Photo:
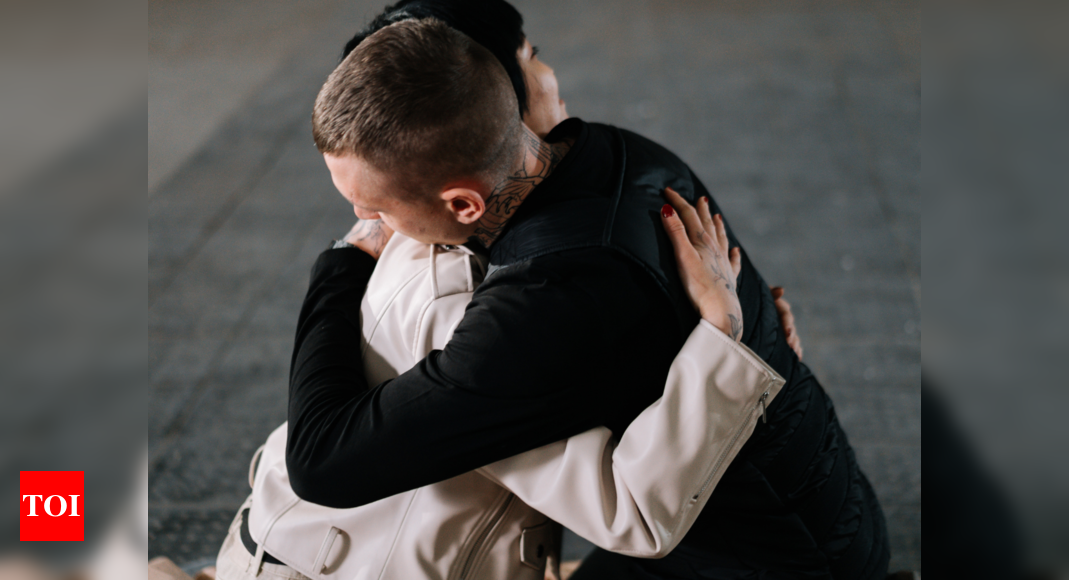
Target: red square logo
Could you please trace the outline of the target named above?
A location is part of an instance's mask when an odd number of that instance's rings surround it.
[[[84,471],[20,471],[20,541],[84,541]]]

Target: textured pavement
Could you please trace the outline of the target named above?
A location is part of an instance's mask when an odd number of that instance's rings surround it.
[[[716,198],[765,279],[787,288],[806,350],[805,358],[834,400],[844,427],[885,508],[892,541],[892,569],[921,568],[920,282],[920,7],[916,2],[650,2],[607,0],[598,2],[518,2],[531,41],[555,70],[571,115],[633,129],[670,147],[692,166]],[[317,2],[307,13],[277,15],[261,29],[218,45],[231,29],[225,20],[253,22],[255,6],[237,2],[211,16],[216,36],[205,41],[201,20],[182,21],[182,1],[162,10],[150,3],[150,32],[174,45],[199,34],[197,64],[185,66],[180,50],[149,72],[172,105],[150,111],[150,156],[157,154],[149,199],[150,557],[166,555],[183,565],[213,559],[234,511],[247,494],[248,460],[270,431],[285,419],[287,376],[295,323],[311,264],[329,240],[348,230],[354,215],[336,191],[310,137],[310,103],[348,37],[380,8],[380,2]],[[251,71],[229,84],[229,71],[242,70],[249,44],[265,47]],[[578,558],[586,545],[572,538],[565,549]]]

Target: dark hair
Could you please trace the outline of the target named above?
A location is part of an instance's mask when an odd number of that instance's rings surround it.
[[[503,66],[512,84],[518,103],[521,117],[527,110],[527,93],[523,72],[516,55],[526,38],[523,32],[523,18],[515,8],[503,0],[403,0],[386,7],[383,12],[347,43],[342,54],[342,60],[367,37],[385,26],[407,19],[435,18],[463,33],[488,50]]]
[[[316,99],[313,111],[313,137],[320,152],[338,156],[355,155],[391,176],[400,193],[412,197],[430,192],[453,179],[472,178],[495,184],[511,171],[523,132],[521,118],[516,113],[509,83],[500,64],[489,51],[452,27],[432,18],[400,21],[375,32],[350,53],[329,76]]]

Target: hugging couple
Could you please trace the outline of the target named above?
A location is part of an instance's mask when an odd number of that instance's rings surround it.
[[[271,435],[249,465],[252,493],[237,515],[218,556],[217,578],[537,580],[558,577],[561,523],[598,546],[571,579],[884,578],[889,556],[884,517],[822,387],[804,364],[788,306],[766,285],[696,175],[670,151],[632,132],[567,116],[554,76],[522,32],[522,16],[503,0],[416,0],[392,5],[347,44],[343,60],[323,86],[314,105],[313,134],[334,182],[360,219],[350,232],[318,257],[299,319],[290,375],[289,420]]]

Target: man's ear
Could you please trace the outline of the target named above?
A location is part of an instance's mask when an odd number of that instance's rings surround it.
[[[469,225],[476,223],[482,216],[486,209],[485,202],[481,194],[472,189],[461,187],[453,187],[442,192],[441,199],[446,202],[447,208],[459,223]]]

